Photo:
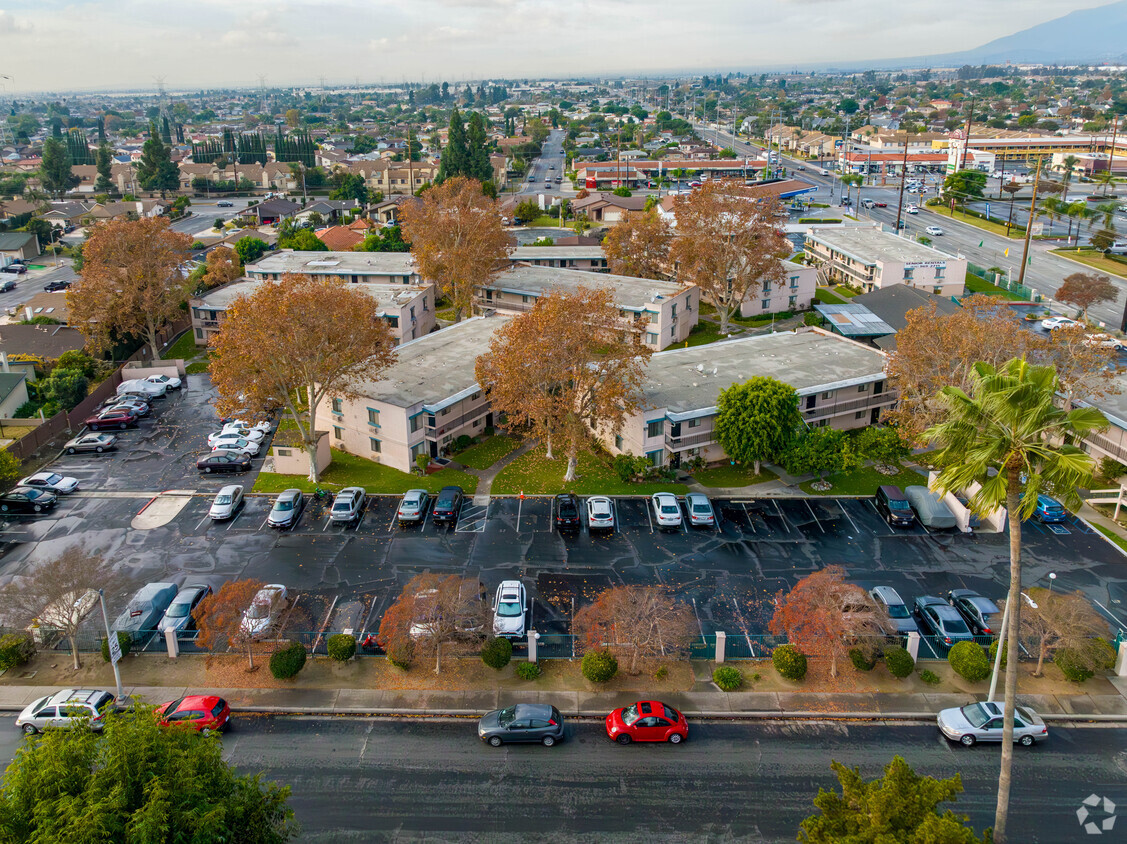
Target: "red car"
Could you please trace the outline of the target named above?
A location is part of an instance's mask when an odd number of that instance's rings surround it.
[[[85,420],[84,424],[94,431],[98,431],[104,428],[118,428],[123,430],[128,427],[137,427],[139,418],[133,413],[126,410],[111,409],[102,412]]]
[[[214,731],[221,731],[228,725],[230,717],[230,707],[224,699],[214,695],[190,695],[162,705],[154,711],[162,725],[187,724],[203,735],[208,735]]]
[[[640,701],[623,708],[614,710],[606,718],[606,730],[609,738],[623,745],[636,741],[668,742],[677,744],[688,738],[688,728],[687,721],[681,713],[664,703],[657,701]]]

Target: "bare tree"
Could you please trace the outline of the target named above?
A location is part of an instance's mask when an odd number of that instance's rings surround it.
[[[468,648],[480,642],[486,633],[487,611],[483,587],[477,578],[422,573],[411,579],[403,589],[395,603],[384,614],[377,639],[381,647],[390,653],[434,654],[436,675],[440,673],[442,654]]]
[[[1066,407],[1070,408],[1075,400],[1096,398],[1111,394],[1118,394],[1120,389],[1116,378],[1118,355],[1110,338],[1091,338],[1085,326],[1080,323],[1055,329],[1045,341],[1040,341],[1031,348],[1029,357],[1041,364],[1050,364],[1055,368],[1059,381],[1059,387],[1066,400]]]
[[[679,657],[684,654],[697,631],[694,615],[688,605],[675,599],[667,588],[656,586],[619,586],[606,589],[591,603],[576,613],[573,623],[573,632],[588,648],[605,649],[630,657],[629,673],[637,673],[639,660]]]
[[[804,577],[785,595],[781,592],[776,596],[774,613],[769,625],[772,634],[785,636],[805,653],[830,657],[830,675],[837,677],[837,662],[845,658],[851,648],[858,647],[869,659],[878,651],[881,643],[894,629],[886,610],[875,602],[861,587],[845,581],[846,570],[840,566],[832,565]]]
[[[97,589],[115,591],[119,581],[112,568],[100,554],[90,553],[75,545],[64,549],[59,556],[37,565],[28,573],[10,582],[0,595],[5,613],[20,627],[38,625],[41,631],[56,630],[70,644],[74,669],[81,668],[77,643],[77,633],[84,619],[97,603]]]
[[[1080,591],[1071,593],[1053,592],[1043,588],[1028,589],[1029,596],[1037,605],[1037,609],[1027,606],[1022,608],[1020,624],[1022,638],[1037,651],[1038,661],[1034,676],[1042,676],[1045,658],[1060,650],[1068,650],[1089,668],[1096,668],[1106,657],[1107,648],[1097,641],[1097,637],[1106,637],[1109,633],[1109,625],[1096,611]]]
[[[1118,288],[1111,281],[1109,276],[1078,272],[1065,277],[1055,297],[1058,301],[1076,305],[1081,311],[1082,319],[1086,320],[1088,311],[1091,306],[1103,302],[1115,302],[1118,297]]]
[[[254,638],[244,625],[244,614],[264,584],[260,581],[247,579],[227,582],[217,591],[203,599],[192,613],[199,631],[198,644],[214,652],[228,645],[233,647],[246,646],[249,668],[254,669],[252,643]]]

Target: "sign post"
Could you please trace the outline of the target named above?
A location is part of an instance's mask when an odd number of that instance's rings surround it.
[[[122,656],[120,644],[116,635],[110,632],[104,599],[104,590],[99,589],[99,598],[107,639],[107,643],[116,683],[117,701],[121,702],[124,696],[118,663]]]

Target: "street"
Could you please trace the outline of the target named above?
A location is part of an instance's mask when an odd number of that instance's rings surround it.
[[[793,841],[800,821],[812,812],[817,789],[837,787],[829,760],[859,767],[871,779],[898,753],[920,773],[944,778],[960,772],[965,790],[953,807],[980,831],[993,821],[999,749],[991,745],[968,748],[948,744],[931,725],[692,723],[689,741],[683,745],[619,746],[608,742],[600,723],[569,723],[567,741],[549,750],[538,745],[491,748],[477,741],[472,720],[449,722],[347,718],[236,716],[231,731],[222,738],[225,758],[244,772],[261,773],[293,788],[291,803],[304,829],[301,841],[692,841],[769,842]],[[1015,748],[1010,840],[1027,844],[1089,840],[1075,817],[1082,800],[1094,793],[1127,807],[1127,732],[1111,728],[1052,727],[1049,740],[1031,749]],[[0,756],[6,765],[22,740],[9,715],[0,719]]]

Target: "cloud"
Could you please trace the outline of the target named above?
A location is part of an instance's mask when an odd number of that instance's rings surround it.
[[[30,23],[17,19],[9,13],[5,11],[0,11],[0,35],[10,35],[25,34],[31,32],[33,28]]]

